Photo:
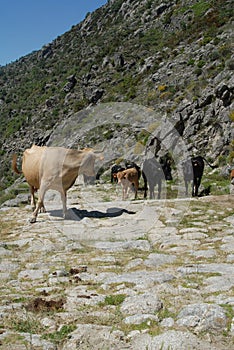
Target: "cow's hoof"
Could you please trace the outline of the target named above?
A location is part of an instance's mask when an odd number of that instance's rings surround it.
[[[36,218],[34,217],[33,217],[28,221],[31,223],[35,223],[36,222]]]

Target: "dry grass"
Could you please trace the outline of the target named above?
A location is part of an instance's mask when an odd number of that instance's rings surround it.
[[[6,216],[4,212],[0,212],[0,225],[1,239],[3,240],[7,238],[9,238],[9,236],[17,231],[22,225],[17,220],[17,218],[7,215]]]

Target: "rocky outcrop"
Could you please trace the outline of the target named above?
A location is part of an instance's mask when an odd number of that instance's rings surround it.
[[[108,3],[93,13],[88,14],[83,22],[75,26],[69,31],[41,49],[5,67],[1,67],[0,81],[2,88],[0,108],[3,122],[0,128],[0,140],[2,152],[0,171],[1,182],[5,187],[9,173],[9,158],[12,151],[21,152],[33,143],[46,144],[49,140],[45,133],[52,135],[54,131],[70,117],[75,116],[78,111],[93,105],[112,102],[129,102],[154,109],[155,113],[167,117],[175,125],[181,113],[185,121],[184,140],[191,151],[207,156],[214,162],[225,157],[231,162],[232,141],[233,81],[233,66],[231,18],[232,10],[230,2],[217,1],[215,3],[206,2],[203,7],[198,1],[174,2],[166,2],[158,0],[146,1],[123,1],[115,0]],[[134,129],[135,119],[132,115],[133,134],[139,132],[139,127]],[[120,137],[115,135],[117,143],[121,143]],[[146,121],[142,117],[141,129]],[[92,120],[88,121],[92,129]]]
[[[76,77],[75,79],[75,75],[73,75],[67,78],[68,82],[68,84],[67,82],[63,89],[65,93],[66,92],[67,93],[71,91],[75,86],[77,82]]]

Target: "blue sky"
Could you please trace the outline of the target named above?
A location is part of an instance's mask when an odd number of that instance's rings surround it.
[[[19,58],[28,54],[35,50],[39,50],[44,45],[49,43],[59,36],[70,30],[72,26],[77,24],[83,20],[88,12],[92,12],[96,9],[107,3],[107,0],[0,0],[0,65],[3,66],[18,59]]]

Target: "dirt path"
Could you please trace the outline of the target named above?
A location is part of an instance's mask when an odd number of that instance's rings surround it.
[[[1,322],[0,346],[3,350],[10,349],[64,349],[137,349],[220,349],[231,350],[234,331],[233,311],[234,299],[234,214],[234,199],[231,195],[193,199],[120,201],[121,194],[110,185],[83,188],[79,185],[69,192],[68,201],[69,211],[66,220],[62,219],[61,203],[57,194],[50,192],[46,200],[47,213],[39,215],[37,223],[32,225],[27,220],[30,216],[30,209],[27,205],[19,208],[2,208],[0,212],[1,224],[0,268],[1,284],[1,304],[0,308]]]

